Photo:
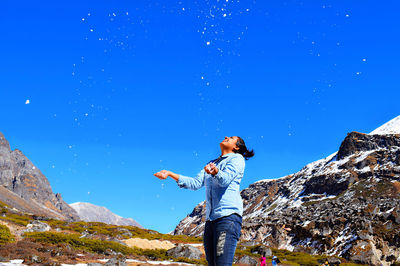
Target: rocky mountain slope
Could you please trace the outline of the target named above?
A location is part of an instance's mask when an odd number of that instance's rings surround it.
[[[11,150],[9,143],[1,132],[0,135],[0,200],[9,206],[21,211],[38,215],[43,216],[66,220],[79,220],[77,213],[64,201],[59,193],[54,194],[50,185],[47,179],[35,165],[19,150]]]
[[[400,115],[369,134],[350,132],[342,142],[338,151],[324,159],[308,164],[297,173],[273,180],[262,180],[252,184],[241,192],[244,203],[244,219],[241,240],[255,241],[273,247],[287,249],[293,251],[306,251],[313,254],[322,254],[337,255],[356,262],[374,265],[390,265],[400,260]],[[203,201],[194,208],[193,212],[179,223],[173,234],[201,235],[204,227],[205,206]]]
[[[115,214],[108,209],[104,207],[95,205],[90,203],[80,202],[69,204],[78,214],[81,220],[88,222],[101,222],[109,224],[118,225],[130,225],[142,228],[144,228],[132,218],[124,218]]]

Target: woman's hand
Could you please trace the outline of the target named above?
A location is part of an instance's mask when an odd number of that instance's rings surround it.
[[[158,172],[153,175],[162,180],[164,180],[169,177],[168,176],[175,180],[176,181],[180,180],[179,179],[179,175],[174,173],[170,171],[164,170],[162,170]]]
[[[166,170],[162,170],[158,172],[153,175],[162,180],[165,180],[170,174],[170,172]]]
[[[217,174],[219,170],[218,169],[214,163],[211,163],[207,164],[204,168],[205,172],[212,175],[216,175]]]

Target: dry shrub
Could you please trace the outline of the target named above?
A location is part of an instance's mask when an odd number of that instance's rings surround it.
[[[67,244],[53,245],[46,244],[33,242],[27,239],[14,243],[10,243],[0,246],[0,256],[9,259],[24,259],[24,264],[31,265],[56,265],[62,263],[76,264],[78,262],[76,258],[78,253],[84,253],[73,249]],[[91,255],[93,254],[86,254],[80,258],[83,260],[92,260],[97,258]]]
[[[9,228],[5,225],[0,224],[0,244],[5,244],[13,241],[13,235],[11,233]]]

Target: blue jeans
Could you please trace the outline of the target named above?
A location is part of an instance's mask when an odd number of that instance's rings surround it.
[[[231,215],[212,221],[207,221],[205,226],[204,235],[203,239],[206,256],[207,261],[209,266],[213,266],[232,265],[237,243],[240,237],[241,231],[242,217],[236,214]]]

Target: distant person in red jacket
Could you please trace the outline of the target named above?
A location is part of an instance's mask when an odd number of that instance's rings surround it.
[[[265,254],[263,254],[260,259],[260,266],[266,266],[266,257],[263,255]]]

